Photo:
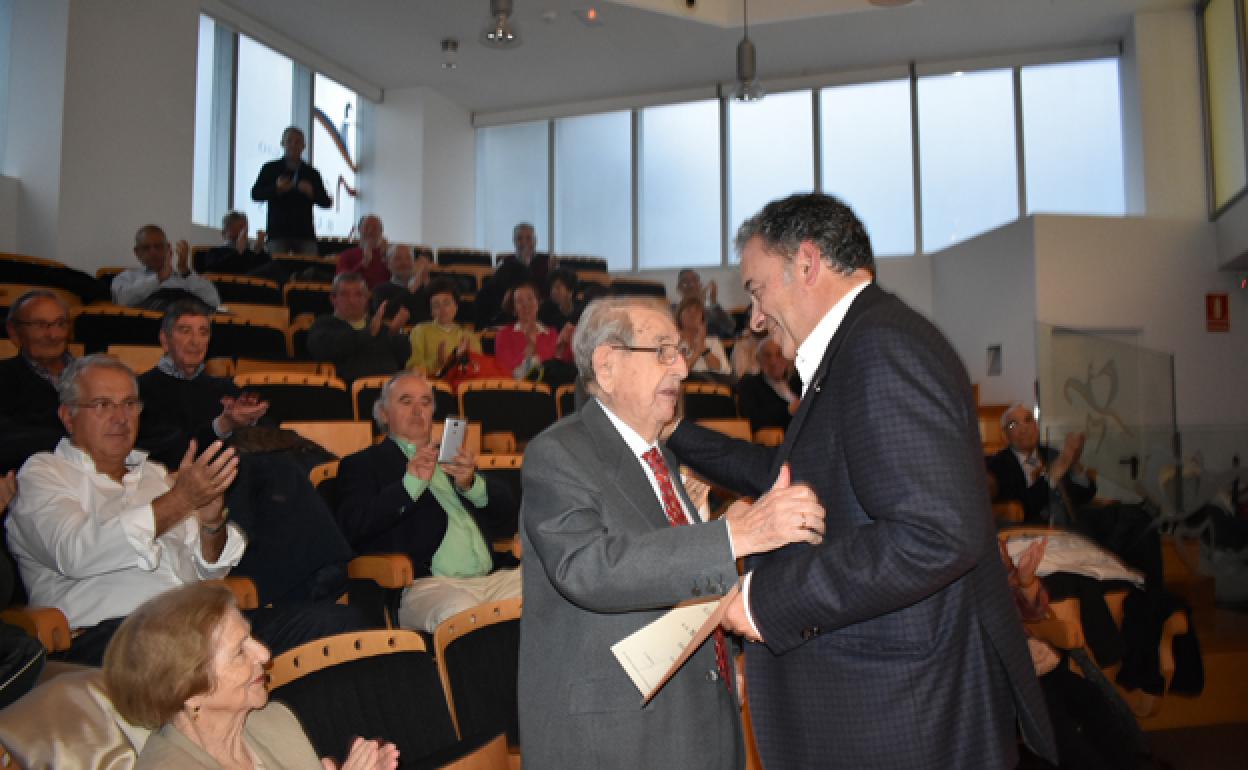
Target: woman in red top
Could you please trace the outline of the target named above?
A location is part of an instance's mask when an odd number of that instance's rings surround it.
[[[512,299],[517,320],[514,324],[498,328],[495,341],[495,357],[499,368],[510,373],[517,379],[524,379],[545,361],[555,358],[571,361],[570,343],[572,326],[566,326],[562,334],[541,324],[537,318],[539,303],[535,287],[530,283],[522,283],[513,290]]]

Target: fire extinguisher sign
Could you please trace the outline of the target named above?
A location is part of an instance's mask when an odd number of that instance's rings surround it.
[[[1206,327],[1208,332],[1229,332],[1229,302],[1227,293],[1207,293],[1206,298]]]

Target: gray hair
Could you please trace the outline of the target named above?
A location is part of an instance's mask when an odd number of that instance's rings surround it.
[[[423,371],[418,369],[400,371],[386,381],[373,405],[372,416],[379,430],[383,433],[389,433],[389,427],[384,413],[394,387],[403,380],[411,378],[419,379],[428,383],[428,379]],[[431,388],[433,384],[429,383]]]
[[[1014,401],[1002,413],[1000,419],[1000,426],[1003,435],[1006,431],[1006,426],[1009,421],[1009,414],[1016,409],[1021,408],[1026,409],[1030,414],[1034,408],[1020,401]]]
[[[59,380],[58,391],[59,404],[71,407],[71,414],[76,412],[76,405],[79,401],[81,393],[81,381],[88,371],[97,368],[110,369],[123,372],[129,377],[136,393],[138,392],[137,383],[134,373],[127,365],[111,355],[100,353],[95,353],[74,360],[64,370]]]
[[[135,233],[135,248],[139,247],[140,243],[144,236],[150,233],[159,233],[159,235],[167,240],[167,236],[164,230],[161,226],[154,224],[145,224],[137,229]]]
[[[734,244],[739,255],[751,238],[760,237],[766,251],[777,252],[789,263],[794,258],[802,242],[810,241],[817,247],[825,263],[836,272],[847,275],[858,269],[864,269],[874,275],[875,271],[873,252],[866,229],[848,206],[836,197],[818,193],[807,193],[794,195],[767,204],[760,212],[743,223],[737,233]]]
[[[185,299],[174,302],[166,311],[161,320],[160,331],[166,335],[170,335],[179,320],[186,316],[193,316],[207,318],[211,323],[212,313],[204,303],[197,299]]]
[[[605,297],[593,301],[584,310],[577,325],[572,344],[579,377],[586,385],[597,383],[593,365],[593,354],[598,347],[606,345],[631,345],[635,336],[629,311],[635,308],[656,307],[655,302],[647,297]]]
[[[39,288],[34,288],[23,293],[11,306],[8,315],[7,321],[11,323],[16,320],[25,320],[20,317],[26,305],[36,299],[44,298],[54,300],[68,315],[69,308],[59,295],[49,289]]]

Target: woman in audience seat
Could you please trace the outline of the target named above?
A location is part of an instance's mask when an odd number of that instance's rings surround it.
[[[294,715],[282,704],[268,702],[264,665],[270,658],[268,650],[250,635],[249,625],[237,608],[232,593],[220,584],[196,583],[167,592],[143,604],[125,620],[111,641],[104,659],[105,688],[118,712],[130,722],[153,730],[138,758],[137,770],[157,768],[243,768],[247,770],[323,770],[336,767],[331,759],[322,764]],[[396,770],[399,752],[393,744],[357,738],[350,749],[342,770]]]
[[[503,326],[498,328],[495,345],[495,356],[499,369],[508,372],[516,379],[527,379],[547,361],[557,359],[567,362],[571,361],[571,336],[575,329],[565,325],[562,333],[541,323],[538,318],[539,302],[535,285],[525,282],[513,289],[512,300],[517,321],[513,324]]]
[[[406,368],[419,368],[432,377],[437,377],[450,360],[462,358],[471,352],[480,354],[482,349],[479,338],[468,328],[456,323],[459,296],[454,284],[450,279],[436,279],[428,286],[429,302],[432,320],[415,326],[410,335],[412,353]]]

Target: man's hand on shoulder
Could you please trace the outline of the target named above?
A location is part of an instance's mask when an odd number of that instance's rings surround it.
[[[724,517],[728,522],[734,553],[738,558],[752,554],[771,551],[794,542],[821,543],[823,538],[825,511],[811,488],[805,484],[792,484],[789,466],[784,464],[773,487],[752,505],[739,501],[731,506]]]

